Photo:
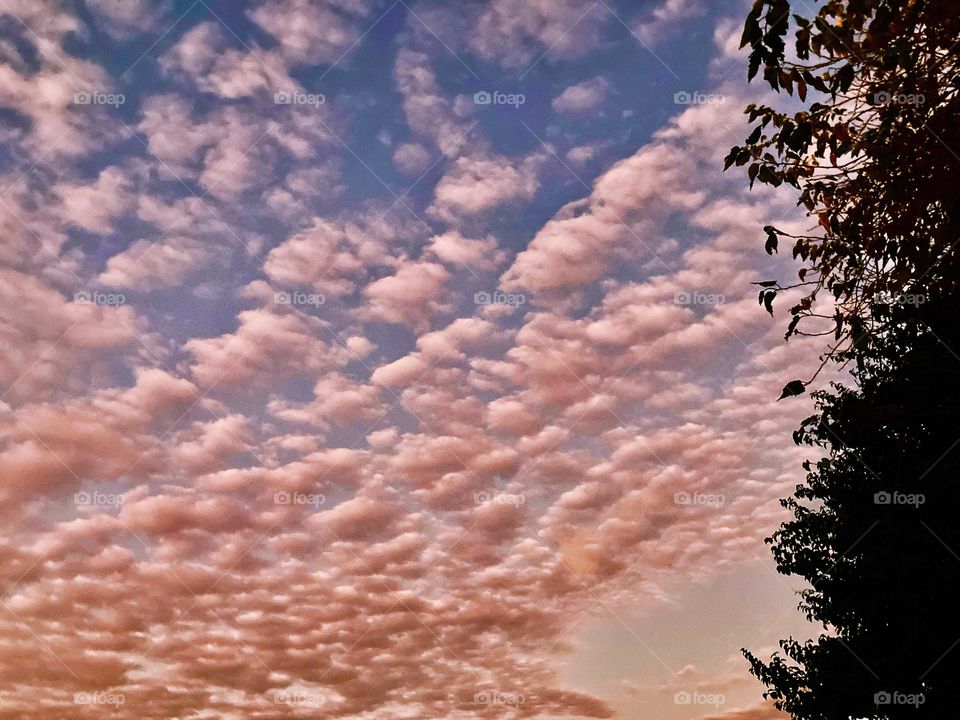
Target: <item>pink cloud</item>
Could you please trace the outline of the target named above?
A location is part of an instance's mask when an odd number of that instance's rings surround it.
[[[539,187],[538,173],[544,159],[540,156],[533,155],[518,163],[505,158],[473,156],[460,158],[455,161],[452,168],[436,186],[434,201],[427,213],[451,223],[459,218],[473,216],[506,204],[531,199]]]
[[[371,3],[366,0],[352,0],[346,3],[314,2],[307,0],[281,0],[272,2],[263,2],[248,13],[252,21],[276,38],[285,54],[293,63],[333,63],[350,49],[360,35],[360,23],[370,11]]]
[[[112,228],[113,220],[127,209],[132,203],[129,183],[125,177],[123,171],[116,167],[112,167],[102,170],[95,182],[88,185],[72,186],[59,185],[56,189],[62,200],[62,214],[68,222],[91,232],[106,233]]]
[[[600,75],[591,79],[568,87],[552,101],[551,106],[558,112],[569,115],[580,115],[590,113],[603,103],[607,96],[610,83]]]
[[[393,164],[401,174],[412,177],[416,177],[429,169],[434,160],[427,149],[418,143],[403,143],[397,147],[392,156]]]
[[[290,78],[285,63],[278,54],[262,50],[250,51],[229,47],[229,37],[217,20],[196,25],[183,35],[177,43],[161,57],[160,63],[165,72],[173,74],[180,73],[199,89],[232,99],[247,97],[260,93],[272,99],[275,91],[292,92],[301,90],[300,85]]]
[[[130,0],[121,4],[113,0],[88,0],[86,5],[100,22],[102,27],[112,36],[125,40],[144,33],[160,29],[164,20],[168,20],[170,8],[169,0],[163,0],[155,3],[148,0]]]
[[[502,264],[506,257],[505,252],[499,249],[495,238],[489,236],[483,239],[471,239],[463,237],[459,232],[452,230],[433,238],[426,249],[442,261],[452,265],[480,271],[487,271],[492,270]]]
[[[365,267],[362,261],[351,250],[346,232],[333,223],[317,218],[311,227],[294,235],[284,243],[270,251],[264,264],[264,272],[274,281],[281,284],[307,286],[331,295],[351,292],[355,286],[355,278]]]
[[[470,49],[477,55],[487,61],[501,63],[504,67],[515,68],[527,66],[544,54],[548,60],[578,58],[601,44],[604,29],[610,18],[603,7],[591,7],[567,0],[549,3],[539,3],[528,0],[495,0],[484,7],[476,21],[475,30],[467,40]]]
[[[0,380],[3,386],[3,400],[12,403],[44,397],[54,391],[87,389],[106,379],[107,352],[121,353],[130,346],[141,325],[132,309],[123,305],[111,306],[77,303],[65,300],[61,294],[37,279],[11,270],[0,268]]]
[[[515,238],[498,242],[485,223],[536,198],[551,159],[546,151],[517,158],[496,154],[479,135],[469,98],[453,98],[437,79],[432,52],[400,48],[393,70],[411,139],[394,150],[392,135],[383,140],[383,158],[411,176],[435,147],[445,159],[430,211],[447,229],[431,230],[379,198],[358,209],[324,201],[337,196],[339,148],[324,130],[337,113],[273,116],[253,104],[292,65],[336,62],[365,28],[370,6],[285,1],[258,5],[249,18],[278,41],[271,51],[242,51],[211,24],[188,32],[162,55],[164,92],[144,99],[137,128],[147,143],[143,158],[84,183],[64,172],[59,152],[43,168],[64,200],[64,216],[40,210],[28,184],[13,185],[13,215],[0,218],[16,235],[16,269],[0,269],[0,498],[6,530],[0,548],[6,612],[0,615],[0,683],[17,691],[0,698],[0,715],[28,718],[92,716],[73,694],[101,690],[123,694],[119,718],[222,717],[610,717],[607,701],[559,680],[559,662],[601,594],[614,607],[646,608],[678,578],[704,580],[747,560],[782,516],[775,499],[793,484],[800,450],[781,443],[803,410],[773,402],[784,376],[808,372],[810,351],[780,344],[781,327],[764,319],[743,287],[753,276],[745,251],[761,214],[787,205],[765,197],[762,206],[726,188],[714,166],[730,115],[714,106],[689,108],[535,232],[502,277],[503,288],[531,294],[537,306],[479,308],[470,302],[477,276],[503,268]],[[597,46],[608,18],[601,7],[496,1],[476,9],[476,32],[456,49],[512,68],[576,57]],[[51,116],[22,139],[28,148],[65,128],[67,80],[54,68],[62,35],[78,26],[54,12],[43,27],[43,101],[28,96],[25,74],[0,70],[0,83],[28,117]],[[69,226],[105,234],[134,206],[138,221],[156,228],[108,255],[86,255],[65,242]],[[183,288],[170,305],[98,307],[63,300],[83,283],[142,290]],[[320,308],[279,302],[275,293],[294,289],[330,295]],[[207,200],[157,190],[176,175],[211,192]],[[99,137],[82,123],[73,147],[98,147]],[[736,680],[683,674],[682,679],[714,688]],[[263,207],[275,224],[259,230],[247,211]],[[690,291],[724,297],[701,305],[677,299]],[[730,720],[766,717],[760,707],[720,715]],[[720,503],[683,503],[682,493],[724,498]],[[113,502],[77,502],[80,490],[112,498]],[[16,3],[31,24],[42,20],[29,4]],[[429,31],[420,28],[416,47],[432,48]],[[494,693],[522,704],[483,702]],[[89,69],[62,53],[65,68]]]
[[[440,264],[426,262],[408,262],[400,265],[394,274],[379,279],[366,286],[363,291],[366,302],[360,309],[361,316],[367,319],[374,319],[392,323],[422,326],[444,308],[446,283],[451,275]]]
[[[261,383],[268,382],[270,378],[308,370],[315,373],[348,362],[351,356],[347,350],[339,346],[331,345],[320,338],[323,322],[292,311],[276,312],[266,309],[242,311],[238,317],[239,325],[236,332],[210,338],[188,340],[183,347],[195,358],[190,367],[191,373],[205,390],[217,387],[225,388],[253,380]]]
[[[693,0],[663,0],[656,5],[642,13],[631,25],[631,31],[644,45],[653,46],[663,42],[665,38],[682,26],[684,22],[692,19],[702,13],[703,9],[701,5]]]

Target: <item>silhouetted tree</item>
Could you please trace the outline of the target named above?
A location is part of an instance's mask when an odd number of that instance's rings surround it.
[[[822,625],[825,632],[813,642],[782,641],[783,654],[765,664],[747,652],[754,674],[764,682],[777,705],[799,719],[836,720],[855,718],[944,718],[954,716],[960,704],[960,646],[960,615],[951,582],[960,576],[960,450],[960,361],[946,343],[960,348],[959,306],[925,307],[920,321],[912,319],[873,343],[853,372],[857,389],[834,385],[831,391],[814,392],[818,410],[794,435],[798,442],[821,447],[828,453],[821,461],[805,464],[807,479],[784,504],[794,515],[770,540],[779,571],[804,577],[811,587],[802,594],[801,608],[809,620]]]
[[[796,96],[804,108],[790,114],[765,105],[749,105],[746,111],[754,125],[745,145],[732,148],[724,164],[747,166],[750,182],[794,186],[819,232],[794,237],[767,225],[766,252],[777,252],[783,236],[793,241],[793,256],[803,261],[798,283],[783,285],[773,281],[763,290],[769,309],[775,296],[786,287],[805,287],[808,294],[793,308],[788,333],[835,334],[835,355],[885,329],[892,318],[883,311],[921,294],[930,300],[955,292],[960,260],[956,242],[960,234],[957,209],[960,183],[960,96],[957,91],[960,26],[960,4],[954,0],[828,0],[814,17],[792,14],[790,0],[757,0],[745,23],[742,44],[750,46],[750,79],[762,69],[764,78],[774,88]],[[836,300],[829,318],[818,313],[814,301],[824,291]],[[792,60],[786,57],[786,36],[793,28]],[[811,8],[805,0],[797,5],[801,11]]]
[[[820,4],[815,17],[792,14],[789,0],[757,0],[746,21],[742,44],[750,46],[750,78],[760,71],[772,88],[796,95],[804,108],[789,115],[766,106],[749,106],[746,111],[756,124],[745,146],[732,148],[726,165],[746,165],[751,183],[792,184],[819,231],[793,237],[793,254],[803,262],[796,285],[764,282],[760,298],[768,309],[786,287],[804,286],[808,294],[793,308],[787,334],[833,334],[835,341],[823,358],[849,367],[856,385],[815,392],[816,411],[793,436],[796,442],[822,448],[824,458],[806,465],[807,479],[784,504],[794,515],[770,540],[779,571],[804,577],[811,587],[802,594],[801,609],[825,630],[817,639],[803,643],[788,638],[768,663],[744,651],[775,705],[799,719],[953,718],[960,706],[960,619],[950,581],[960,576],[960,330],[958,201],[960,185],[957,76],[960,45],[960,4],[951,0],[831,0]],[[767,225],[766,251],[777,252],[783,231]],[[809,381],[795,380],[785,386],[783,396],[801,394]],[[835,301],[828,315],[816,297],[823,291]],[[786,58],[786,37],[793,30],[795,61]]]

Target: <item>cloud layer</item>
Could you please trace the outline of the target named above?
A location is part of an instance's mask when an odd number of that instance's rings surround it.
[[[629,27],[658,38],[696,14],[675,1],[618,24],[620,7],[507,0],[472,4],[459,15],[440,5],[282,1],[225,11],[202,3],[179,19],[170,4],[90,2],[75,16],[56,3],[4,3],[0,100],[18,122],[2,132],[12,148],[2,169],[0,299],[0,588],[0,717],[57,718],[610,717],[610,699],[560,683],[556,667],[580,616],[655,602],[672,578],[707,578],[750,557],[781,516],[775,500],[796,482],[797,449],[784,443],[803,408],[772,403],[784,381],[808,373],[810,351],[781,345],[781,327],[759,312],[749,282],[787,266],[757,254],[756,227],[798,222],[788,198],[746,190],[718,168],[724,149],[742,135],[742,96],[717,73],[713,81],[722,101],[678,107],[664,90],[666,119],[640,140],[613,140],[590,119],[613,117],[628,88],[589,63],[612,42],[646,54]],[[525,71],[554,87],[526,108],[473,103],[481,68],[508,89]],[[716,717],[767,718],[765,705]],[[113,63],[88,48],[113,42]],[[718,36],[712,60],[725,60],[726,35]],[[382,34],[392,26],[398,47],[386,51]]]

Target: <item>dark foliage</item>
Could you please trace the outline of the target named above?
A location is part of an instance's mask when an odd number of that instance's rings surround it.
[[[794,515],[769,541],[780,572],[804,577],[811,588],[802,594],[801,610],[824,630],[813,642],[781,641],[781,651],[767,663],[746,652],[754,672],[778,707],[803,720],[954,717],[960,704],[960,620],[951,580],[960,576],[960,275],[958,204],[960,193],[960,102],[956,85],[960,50],[960,4],[951,0],[834,0],[792,8],[789,0],[757,0],[746,21],[742,42],[750,47],[750,78],[759,73],[775,89],[796,95],[804,109],[789,115],[761,105],[745,110],[756,124],[744,146],[732,148],[725,164],[746,166],[750,182],[794,186],[817,231],[797,237],[766,226],[765,252],[778,253],[783,236],[793,241],[793,256],[802,262],[798,283],[763,282],[758,300],[769,310],[784,288],[802,286],[808,294],[792,309],[787,334],[833,335],[823,361],[836,361],[851,369],[855,387],[836,385],[813,394],[817,410],[794,435],[795,442],[821,448],[824,459],[805,465],[807,479],[783,505]],[[809,381],[791,380],[780,398],[802,395]],[[817,295],[826,291],[836,306],[824,315]],[[787,59],[787,40],[791,33],[796,62]]]
[[[960,576],[960,450],[960,361],[948,346],[960,347],[959,306],[943,302],[929,305],[872,346],[855,372],[856,390],[834,385],[833,390],[814,393],[818,411],[794,434],[797,442],[822,447],[829,455],[807,466],[807,479],[784,504],[794,515],[770,540],[779,571],[804,577],[812,587],[802,597],[801,609],[826,631],[815,641],[803,645],[791,640],[780,642],[785,657],[776,656],[767,665],[748,653],[754,673],[769,687],[768,696],[797,719],[845,720],[853,718],[951,718],[960,704],[960,648],[960,619],[952,583]]]
[[[954,0],[831,0],[820,3],[814,17],[810,2],[792,4],[786,0],[757,0],[747,19],[742,40],[750,49],[750,77],[759,72],[774,89],[796,96],[805,106],[795,113],[784,113],[765,105],[751,105],[745,110],[754,125],[745,145],[732,148],[724,164],[746,166],[751,184],[791,185],[799,191],[798,203],[810,214],[816,232],[798,237],[766,225],[765,249],[769,253],[781,251],[781,237],[793,241],[792,256],[802,261],[797,283],[774,283],[773,294],[789,287],[804,287],[809,293],[790,311],[794,318],[786,332],[835,336],[837,353],[889,325],[890,315],[877,311],[920,296],[953,288],[960,268],[958,209],[960,181],[960,95],[956,89],[960,66],[960,4]],[[823,291],[836,300],[835,313],[826,317],[816,311],[814,302]],[[788,54],[787,35],[792,29],[794,39]]]

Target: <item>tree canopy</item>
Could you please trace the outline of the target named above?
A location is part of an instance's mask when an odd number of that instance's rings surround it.
[[[795,97],[803,106],[791,114],[763,104],[745,108],[753,127],[744,145],[731,149],[725,165],[746,166],[750,182],[793,186],[812,221],[809,234],[792,235],[767,225],[765,246],[767,253],[779,252],[781,237],[793,242],[792,255],[801,261],[797,283],[774,282],[764,290],[769,306],[783,289],[800,286],[808,292],[792,309],[787,336],[798,333],[835,336],[830,356],[838,356],[889,328],[900,310],[955,293],[958,274],[958,188],[960,184],[960,100],[957,90],[960,5],[952,0],[829,0],[812,16],[803,14],[811,5],[798,2],[796,13],[788,0],[757,0],[746,20],[741,43],[750,47],[749,78],[760,72],[773,89]],[[828,317],[816,301],[824,291],[833,299]]]
[[[742,43],[750,48],[749,79],[758,75],[802,109],[789,113],[761,104],[745,108],[753,126],[744,145],[732,148],[725,165],[746,166],[749,182],[792,186],[812,220],[809,234],[793,235],[765,226],[765,252],[775,253],[786,236],[800,265],[797,283],[763,282],[759,299],[769,308],[784,289],[802,287],[806,293],[792,309],[786,334],[831,335],[823,359],[849,365],[853,385],[836,383],[813,394],[817,411],[794,433],[795,442],[819,448],[824,457],[805,464],[806,479],[783,504],[793,515],[769,540],[779,571],[806,579],[800,607],[824,631],[809,642],[781,640],[781,651],[766,662],[744,651],[775,706],[802,720],[848,720],[852,718],[944,718],[960,707],[960,619],[948,585],[960,572],[960,525],[954,518],[960,503],[960,302],[958,298],[958,193],[960,174],[957,77],[960,46],[960,4],[949,0],[835,0],[793,8],[788,0],[757,0],[745,21]],[[803,394],[809,380],[788,382],[782,396]]]

